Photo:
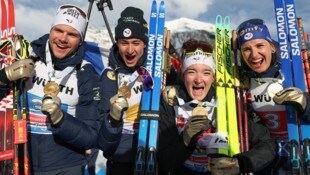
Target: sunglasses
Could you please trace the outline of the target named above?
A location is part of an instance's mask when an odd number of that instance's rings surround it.
[[[152,89],[154,84],[153,78],[152,77],[147,69],[143,67],[139,67],[137,70],[138,75],[139,73],[138,80],[138,81],[143,82],[144,87],[148,89]]]
[[[202,55],[211,56],[212,58],[213,54],[209,52],[205,52],[204,50],[200,48],[196,48],[196,50],[191,52],[187,52],[185,53],[183,59],[184,57],[184,61],[185,60],[190,57],[194,55]]]
[[[237,32],[237,34],[239,34],[239,30],[245,28],[243,27],[247,24],[257,25],[261,25],[265,24],[264,20],[258,18],[254,18],[254,19],[247,20],[243,22],[238,26],[236,30]]]
[[[83,18],[87,20],[88,19],[86,13],[80,8],[76,6],[72,5],[63,5],[59,7],[58,11],[64,9],[76,9]]]
[[[188,54],[194,54],[196,52],[197,48],[201,48],[199,49],[203,51],[203,53],[212,53],[213,51],[213,50],[212,46],[208,43],[204,41],[192,40],[188,40],[190,41],[185,42],[182,47],[183,48],[182,59],[184,60],[187,55],[188,57]]]

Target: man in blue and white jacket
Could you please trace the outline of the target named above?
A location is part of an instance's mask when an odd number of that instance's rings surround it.
[[[100,127],[99,106],[100,99],[99,88],[99,77],[91,64],[83,59],[84,55],[84,31],[87,19],[86,14],[78,7],[71,5],[63,5],[58,10],[49,34],[45,35],[31,43],[35,59],[26,59],[20,60],[0,71],[0,81],[3,88],[11,82],[19,79],[28,78],[25,83],[27,94],[29,109],[29,118],[27,119],[28,135],[28,144],[31,174],[38,174],[42,175],[53,174],[83,174],[86,161],[86,157],[85,150],[97,147],[98,132]],[[48,82],[52,82],[56,85],[56,89],[59,93],[48,93]],[[112,141],[105,139],[111,146],[115,140],[113,137],[109,137]],[[106,133],[102,133],[100,138],[105,137]]]
[[[120,140],[117,145],[117,147],[112,147],[100,141],[99,142],[99,148],[103,150],[104,155],[107,160],[107,175],[129,175],[134,174],[134,165],[137,148],[138,139],[139,117],[140,106],[141,104],[142,89],[145,82],[143,79],[142,73],[146,73],[146,69],[143,68],[146,60],[146,45],[148,41],[148,31],[147,24],[143,17],[144,12],[140,9],[133,7],[128,7],[121,12],[121,16],[115,29],[115,37],[116,43],[112,48],[109,57],[109,63],[107,68],[101,73],[101,83],[100,90],[102,94],[101,102],[102,106],[102,115],[104,120],[108,119],[110,123],[115,126],[124,126],[118,135],[110,134],[118,137]],[[109,132],[114,130],[109,129],[105,132]],[[109,127],[101,127],[106,129]]]

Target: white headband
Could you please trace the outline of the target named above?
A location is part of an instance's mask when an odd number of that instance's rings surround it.
[[[187,53],[186,52],[185,57],[183,63],[182,69],[182,73],[190,66],[196,64],[201,64],[206,65],[210,67],[213,73],[215,73],[215,65],[213,57],[213,54],[211,53],[204,52],[202,49],[198,48],[193,52]]]
[[[73,5],[62,5],[58,10],[55,17],[51,28],[59,24],[64,24],[72,27],[77,30],[80,34],[82,40],[84,37],[84,32],[86,25],[87,19],[86,15],[83,10]]]

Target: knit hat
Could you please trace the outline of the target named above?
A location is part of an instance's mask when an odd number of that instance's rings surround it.
[[[238,40],[238,48],[240,48],[245,42],[256,39],[264,39],[272,43],[272,40],[269,31],[267,27],[263,22],[263,20],[257,19],[252,19],[246,21],[239,26],[237,30]]]
[[[80,8],[76,6],[72,5],[62,5],[62,7],[61,5],[57,11],[56,16],[57,17],[55,17],[51,27],[52,28],[57,25],[60,24],[64,24],[72,27],[78,31],[80,34],[82,40],[84,37],[86,24],[88,19],[84,11]]]
[[[123,12],[122,10],[121,16],[118,20],[118,23],[115,29],[115,38],[116,42],[119,38],[137,38],[142,40],[143,42],[147,44],[148,40],[148,25],[144,18],[143,17],[144,13],[141,9],[133,7],[127,7]]]
[[[189,52],[185,53],[184,59],[182,67],[182,73],[184,73],[187,68],[192,65],[197,64],[201,64],[206,65],[210,67],[213,73],[215,73],[215,65],[212,53],[204,52],[201,48],[197,48],[194,52]]]

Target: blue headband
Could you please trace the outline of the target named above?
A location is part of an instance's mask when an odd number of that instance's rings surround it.
[[[246,23],[242,28],[238,29],[238,47],[240,48],[245,42],[256,39],[264,39],[272,43],[272,40],[270,34],[266,25],[262,24],[256,24]]]

